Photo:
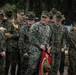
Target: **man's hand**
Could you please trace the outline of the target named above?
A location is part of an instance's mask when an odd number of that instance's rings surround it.
[[[5,36],[9,38],[13,37],[11,36],[13,35],[9,33],[5,33]]]
[[[26,53],[24,54],[23,55],[24,58],[28,58],[28,54]]]
[[[63,49],[62,47],[61,52],[64,52],[64,48]]]
[[[45,51],[46,49],[44,45],[41,45],[40,48]]]
[[[5,51],[4,51],[0,53],[2,57],[5,57]]]
[[[6,28],[0,27],[0,29],[3,33],[6,29]]]

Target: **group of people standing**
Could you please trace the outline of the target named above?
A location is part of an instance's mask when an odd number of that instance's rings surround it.
[[[52,55],[51,63],[50,64],[50,68],[51,66],[49,73],[48,71],[48,75],[57,75],[57,73],[59,69],[61,62],[61,56],[64,51],[65,54],[65,48],[66,50],[65,44],[68,48],[69,46],[69,55],[68,53],[69,58],[69,62],[68,75],[75,75],[76,73],[76,63],[75,65],[76,60],[75,56],[76,56],[76,37],[76,23],[73,24],[73,26],[72,30],[68,33],[68,31],[66,27],[62,23],[63,19],[64,21],[64,16],[61,12],[56,10],[57,9],[52,9],[50,12],[46,11],[42,11],[41,18],[40,16],[40,21],[36,22],[38,19],[35,14],[34,12],[29,12],[25,14],[23,10],[18,10],[17,13],[17,18],[15,19],[12,18],[12,14],[13,14],[12,10],[6,10],[5,12],[2,10],[0,10],[0,75],[8,75],[10,72],[10,75],[39,75],[39,68],[40,60],[42,53],[42,51],[45,51],[47,47],[47,53],[51,53]],[[63,72],[60,72],[60,75],[63,75]],[[46,73],[44,74],[46,75]],[[64,66],[63,67],[64,69]]]

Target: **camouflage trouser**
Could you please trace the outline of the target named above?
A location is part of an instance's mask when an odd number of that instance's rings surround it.
[[[59,51],[56,50],[52,52],[52,59],[51,66],[51,70],[49,74],[50,75],[57,75],[58,70],[60,65],[61,55],[60,51]]]
[[[28,67],[28,58],[25,59],[22,55],[21,60],[21,75],[25,75],[25,73]]]
[[[26,54],[24,53],[25,52],[21,53],[21,75],[25,75],[25,73],[28,67],[28,62],[29,58],[27,56],[26,58],[22,55]],[[27,45],[26,48],[27,53],[28,53],[30,45]]]
[[[4,75],[5,67],[5,58],[0,58],[0,75]]]
[[[65,63],[65,51],[63,52],[61,52],[61,60],[59,69],[59,73],[64,73],[64,69]]]
[[[33,46],[30,46],[30,49],[28,53],[29,55],[28,67],[24,75],[33,75],[33,74],[35,71],[37,67],[40,60],[41,52],[39,49]],[[34,75],[35,75],[35,74],[34,73]]]
[[[75,65],[76,61],[76,50],[74,48],[70,48],[70,51],[69,49],[68,54],[69,64],[68,71],[69,75],[76,75],[76,63]]]

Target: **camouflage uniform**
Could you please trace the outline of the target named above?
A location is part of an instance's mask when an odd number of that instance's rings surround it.
[[[61,53],[61,60],[59,70],[60,75],[63,75],[64,71],[65,63],[65,51],[64,51],[62,52]],[[67,28],[63,25],[63,26],[65,30],[64,37],[63,43],[64,41],[64,47],[66,47],[67,39],[68,32]]]
[[[39,63],[41,54],[40,45],[44,45],[49,46],[49,42],[51,34],[51,31],[49,26],[45,25],[40,22],[36,22],[38,23],[33,24],[31,27],[29,36],[31,44],[33,45],[30,46],[30,50],[28,51],[29,57],[28,67],[25,73],[25,75],[33,75],[34,71],[37,71],[35,70],[39,68],[37,66]]]
[[[7,28],[7,32],[11,33],[13,36],[9,39],[9,38],[7,39],[7,44],[10,43],[10,47],[7,48],[12,51],[11,52],[9,51],[7,53],[8,54],[10,52],[10,57],[7,55],[8,56],[7,59],[10,59],[11,61],[9,61],[9,62],[11,62],[11,72],[10,71],[11,75],[15,75],[15,74],[20,75],[20,51],[18,47],[18,41],[19,41],[19,28],[20,28],[18,24],[20,23],[17,20],[15,20],[13,22],[10,19],[9,22],[7,23],[7,27],[6,28]],[[7,73],[7,70],[6,70],[6,73],[5,74]],[[7,14],[7,17],[9,14]],[[7,63],[7,64],[9,64]],[[9,24],[10,23],[10,24]],[[9,45],[8,45],[9,46]],[[8,61],[7,62],[8,62]],[[6,69],[7,69],[7,68]]]
[[[19,43],[15,42],[17,41],[19,36],[16,31],[16,30],[13,25],[11,21],[11,19],[9,19],[12,15],[11,13],[10,15],[10,10],[8,13],[8,9],[6,13],[8,14],[6,16],[8,17],[8,20],[3,20],[2,25],[1,26],[7,29],[6,30],[5,32],[4,32],[6,36],[6,33],[8,33],[12,34],[12,37],[10,38],[6,37],[6,58],[5,71],[5,75],[8,75],[8,73],[10,66],[13,62],[12,59],[13,61],[13,57],[12,57],[15,50],[15,47],[18,47],[15,45]],[[11,66],[11,74],[15,75],[16,74],[12,74],[16,71],[14,69],[13,71]]]
[[[12,23],[11,21],[11,26],[14,28],[10,29],[12,28],[9,29],[13,30],[13,33],[11,33],[15,36],[11,38],[12,42],[11,40],[12,45],[10,47],[12,48],[11,55],[11,75],[15,75],[16,72],[17,74],[18,75],[20,75],[20,51],[18,46],[19,38],[19,25],[16,29],[15,25],[14,27],[13,24],[18,25],[16,22],[16,21],[15,19],[15,23]],[[16,71],[16,70],[17,70],[18,71]]]
[[[50,25],[50,26],[52,30],[53,35],[52,36],[51,47],[53,48],[51,50],[52,56],[51,69],[51,73],[48,75],[57,75],[57,71],[58,71],[60,65],[61,53],[61,48],[64,48],[64,42],[63,42],[66,36],[65,32],[66,34],[66,29],[62,24],[58,26],[57,26],[54,24]]]
[[[0,53],[4,51],[5,49],[6,51],[5,40],[5,36],[3,32],[1,30],[0,33]],[[0,54],[0,75],[4,75],[5,67],[5,58],[3,58]]]
[[[22,27],[21,26],[25,25],[25,22],[24,21],[18,22],[17,18],[14,22],[17,26],[18,24],[19,29],[18,30]]]
[[[20,54],[18,46],[19,36],[18,28],[15,28],[14,26],[14,36],[16,33],[16,35],[13,40],[14,41],[13,44],[14,44],[12,48],[12,55],[11,62],[12,60],[11,67],[11,75],[15,75],[15,73],[18,75],[19,75],[18,72],[19,74],[18,70],[19,66],[18,64],[20,60],[19,57],[20,59],[19,55],[20,57],[19,53]]]
[[[9,72],[10,65],[12,65],[14,63],[13,59],[14,61],[13,56],[13,54],[15,51],[17,47],[16,45],[19,43],[17,41],[19,36],[14,27],[11,21],[9,20],[8,20],[3,24],[5,24],[5,28],[8,30],[4,33],[8,33],[12,34],[12,37],[11,38],[7,38],[6,41],[6,47],[7,45],[6,50],[6,64],[5,71],[5,75],[8,75],[8,70]],[[14,69],[13,71],[11,66],[11,74],[12,74],[16,71]],[[16,58],[16,57],[15,56],[15,58]],[[18,58],[17,57],[17,59],[18,59]]]
[[[21,27],[20,32],[19,45],[20,52],[21,56],[21,75],[24,75],[28,65],[28,59],[24,57],[24,55],[22,54],[28,53],[29,47],[30,47],[29,36],[30,26],[26,25],[25,25]]]
[[[25,23],[27,24],[21,27],[19,32],[20,32],[19,44],[19,48],[21,53],[21,75],[25,75],[26,69],[27,71],[28,63],[28,57],[27,57],[23,54],[27,53],[27,55],[30,47],[29,35],[30,29],[30,28],[33,23],[33,20],[35,23],[35,13],[33,12],[29,12],[27,13],[25,18],[27,22]],[[30,23],[27,21],[32,21]]]
[[[4,34],[5,33],[0,30],[0,53],[3,52],[6,50],[6,39]],[[2,56],[2,55],[0,54],[0,75],[4,75],[4,71],[5,71],[5,57]],[[0,10],[0,20],[1,22],[0,22],[0,28],[3,27],[2,21],[3,21],[4,15],[3,15],[3,10]],[[1,20],[2,20],[2,21]]]
[[[68,74],[71,75],[76,75],[76,63],[75,65],[76,61],[76,31],[70,31],[68,35],[68,37],[67,41],[69,49],[68,52],[69,65],[68,70]]]

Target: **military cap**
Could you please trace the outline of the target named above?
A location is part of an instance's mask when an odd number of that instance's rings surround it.
[[[35,16],[37,15],[33,12],[28,12],[25,17],[25,19],[30,19],[28,20],[37,19],[39,18]]]
[[[57,13],[57,9],[56,8],[52,8],[51,11],[54,15]]]
[[[62,13],[58,11],[57,10],[56,17],[58,19],[62,19],[63,17]]]
[[[60,19],[65,20],[65,18],[63,14],[59,11],[57,11],[56,16],[57,19]]]
[[[25,15],[24,14],[24,9],[19,9],[18,8],[17,13]]]
[[[43,11],[41,15],[41,16],[46,17],[50,17],[50,13],[47,11]]]

